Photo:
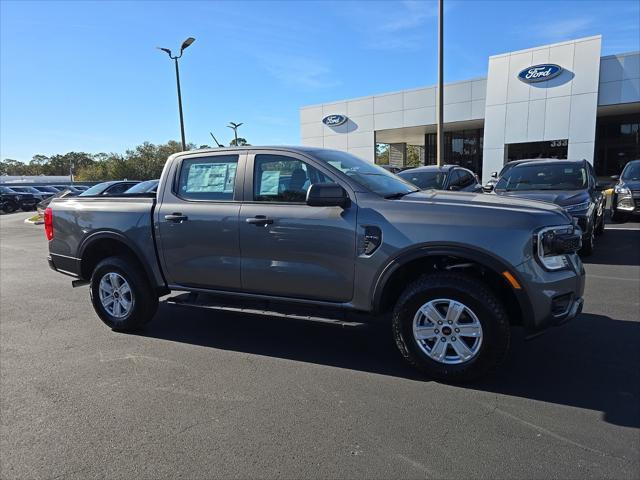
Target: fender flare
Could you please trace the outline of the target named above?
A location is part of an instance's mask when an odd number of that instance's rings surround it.
[[[154,287],[162,286],[164,285],[157,285],[154,273],[151,268],[145,260],[139,248],[124,235],[119,232],[111,230],[97,230],[85,237],[80,243],[78,247],[78,256],[80,263],[80,272],[82,272],[82,264],[86,250],[90,248],[95,242],[107,239],[114,240],[121,243],[131,250],[140,264],[141,264],[148,279]]]
[[[432,256],[450,255],[474,262],[490,270],[501,277],[503,272],[508,270],[523,288],[521,290],[511,289],[518,303],[522,316],[523,325],[532,324],[532,304],[524,288],[525,284],[520,275],[516,270],[492,253],[482,249],[464,244],[449,242],[451,243],[425,244],[411,247],[398,253],[381,268],[376,276],[377,280],[371,292],[374,311],[380,312],[383,294],[389,281],[397,270],[411,261]]]

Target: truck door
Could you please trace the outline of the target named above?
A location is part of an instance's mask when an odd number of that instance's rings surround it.
[[[170,168],[159,199],[160,204],[156,211],[156,231],[158,239],[159,254],[167,280],[170,285],[226,290],[240,288],[240,258],[238,220],[242,187],[245,154],[222,152],[218,154],[188,155],[177,159]]]
[[[248,155],[245,179],[244,198],[240,213],[240,249],[242,253],[242,286],[245,291],[263,294],[341,302],[350,301],[353,295],[354,267],[356,252],[356,218],[357,206],[353,202],[346,210],[339,207],[313,207],[306,205],[306,192],[311,183],[339,183],[332,177],[329,169],[313,162],[303,156],[288,152],[278,153],[273,151],[257,152]]]

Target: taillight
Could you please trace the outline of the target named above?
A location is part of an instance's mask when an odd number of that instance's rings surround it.
[[[44,212],[44,221],[45,233],[48,240],[52,240],[54,236],[53,223],[53,215],[51,207],[47,207]]]

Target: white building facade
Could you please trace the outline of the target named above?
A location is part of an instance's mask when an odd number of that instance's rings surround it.
[[[488,59],[488,77],[447,84],[444,88],[445,163],[456,163],[470,168],[487,180],[491,172],[499,171],[506,162],[523,158],[585,158],[591,162],[600,176],[617,174],[627,161],[640,157],[640,52],[601,57],[601,35],[492,56]],[[426,87],[304,107],[300,109],[301,144],[347,151],[369,161],[404,166],[435,163],[436,87]],[[386,156],[376,155],[376,145],[383,145]]]

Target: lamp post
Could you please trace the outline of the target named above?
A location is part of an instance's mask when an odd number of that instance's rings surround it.
[[[192,37],[188,37],[182,44],[180,50],[180,55],[174,56],[169,48],[156,47],[160,50],[164,51],[169,55],[170,59],[174,60],[175,66],[177,89],[179,111],[181,134],[182,147],[183,151],[186,151],[186,145],[184,127],[183,114],[180,83],[178,59],[183,55],[184,50],[192,44],[196,39]]]
[[[436,149],[436,164],[439,166],[443,165],[444,155],[443,121],[443,52],[443,42],[444,38],[443,29],[443,0],[438,0],[438,94],[436,111],[437,109],[437,126]]]

